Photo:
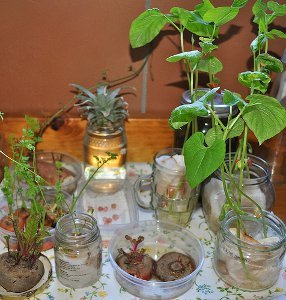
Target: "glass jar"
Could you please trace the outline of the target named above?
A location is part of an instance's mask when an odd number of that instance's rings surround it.
[[[100,127],[93,125],[88,125],[83,142],[84,149],[85,177],[87,180],[93,172],[97,169],[98,163],[98,159],[103,159],[108,157],[107,151],[118,155],[117,158],[110,161],[97,171],[93,179],[90,181],[89,186],[93,191],[103,193],[114,193],[120,190],[124,185],[127,175],[125,163],[126,163],[127,145],[127,140],[125,130],[123,124],[116,124],[112,127]]]
[[[186,176],[186,170],[181,148],[167,148],[161,150],[154,155],[153,162],[153,170],[152,174],[139,176],[134,185],[134,191],[135,199],[138,205],[144,208],[154,209],[155,215],[157,220],[184,226],[188,226],[192,214],[197,204],[200,187],[200,185],[193,189],[189,185]],[[146,191],[151,193],[146,195]]]
[[[215,93],[214,98],[214,111],[217,115],[224,125],[226,125],[228,121],[228,117],[230,113],[230,107],[226,105],[222,102],[223,94]],[[205,134],[212,126],[212,122],[210,114],[205,117],[197,117],[198,127],[198,131]],[[184,142],[186,130],[186,125],[181,128],[175,131],[174,142],[174,147],[182,148]],[[183,92],[182,96],[181,105],[187,104],[191,104],[192,102],[190,98],[190,90]],[[199,98],[210,90],[209,88],[199,88],[197,92]],[[234,151],[237,144],[237,139],[233,138],[232,141],[232,148]],[[234,116],[237,112],[236,105],[233,109],[232,113]],[[190,137],[191,131],[189,135]]]
[[[213,266],[220,278],[230,285],[246,290],[257,291],[269,288],[277,281],[280,272],[283,266],[283,261],[285,253],[286,233],[286,227],[283,221],[270,212],[263,211],[263,218],[253,209],[248,209],[246,214],[240,217],[246,230],[247,235],[240,233],[240,238],[236,237],[237,227],[237,217],[233,211],[228,212],[221,224],[221,228],[217,236],[214,254]],[[264,235],[264,225],[267,236]]]
[[[259,157],[252,155],[248,155],[248,157],[251,161],[251,165],[249,167],[249,178],[246,173],[243,182],[243,192],[259,204],[262,209],[266,210],[270,210],[274,203],[275,199],[275,193],[274,188],[270,180],[270,171],[268,163]],[[216,170],[204,183],[202,189],[202,204],[204,213],[208,226],[213,232],[218,232],[220,224],[219,218],[221,211],[226,199],[221,178],[220,170]],[[241,205],[245,207],[253,206],[249,199],[242,195],[241,200]],[[238,194],[238,190],[227,181],[227,185],[234,192],[233,197],[236,198]],[[238,183],[238,176],[234,176],[233,179]],[[228,165],[228,159],[224,160]]]
[[[90,215],[83,213],[75,213],[73,214],[68,214],[59,219],[56,226],[55,237],[55,263],[57,278],[63,285],[74,288],[81,288],[89,286],[95,283],[100,278],[102,269],[102,241],[99,229],[96,220]]]

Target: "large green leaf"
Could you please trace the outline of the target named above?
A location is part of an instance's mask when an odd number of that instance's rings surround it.
[[[223,133],[220,126],[219,127],[218,125],[213,127],[208,130],[205,136],[205,141],[208,146],[212,146],[215,141],[218,140],[222,140],[223,138]]]
[[[206,12],[211,9],[214,8],[214,7],[210,0],[203,0],[203,2],[195,6],[195,11],[199,13],[201,17],[202,16],[203,17]]]
[[[260,145],[266,140],[271,138],[277,134],[285,128],[286,124],[286,112],[282,105],[274,98],[269,96],[256,94],[257,95],[248,95],[247,99],[251,105],[246,107],[243,114],[243,118],[248,126],[253,132],[257,138]]]
[[[225,156],[225,142],[221,139],[214,141],[210,147],[206,147],[204,144],[204,136],[202,132],[197,132],[188,139],[184,145],[183,153],[185,161],[186,169],[186,173],[187,179],[191,187],[194,188],[202,182],[218,168],[223,163]]]
[[[236,17],[239,11],[239,9],[235,7],[217,7],[215,8],[210,9],[204,14],[203,19],[207,22],[212,22],[218,26],[220,26],[230,21]]]
[[[199,71],[206,72],[212,74],[216,74],[221,71],[222,71],[223,67],[223,66],[219,59],[214,56],[211,55],[206,58],[200,60],[198,67]]]
[[[193,50],[193,51],[184,52],[176,54],[171,56],[166,59],[169,62],[177,62],[183,59],[187,60],[188,62],[192,62],[193,64],[197,64],[203,56],[201,52],[197,50]]]
[[[253,4],[252,10],[254,17],[253,21],[257,24],[259,24],[260,20],[263,20],[265,15],[265,12],[267,8],[266,4],[262,1],[264,0],[257,0],[254,5]]]
[[[256,59],[258,63],[262,64],[264,66],[269,70],[276,72],[282,72],[284,68],[283,63],[278,59],[274,57],[267,53],[263,53],[263,54],[258,55]]]
[[[260,72],[255,71],[257,72],[246,71],[239,74],[238,78],[239,82],[251,89],[254,89],[259,91],[263,93],[263,94],[267,91],[269,83],[270,83],[271,79],[267,74]]]
[[[202,116],[207,116],[209,111],[205,108],[203,103],[199,101],[196,101],[196,102],[189,104],[182,105],[177,107],[171,112],[171,117],[170,115],[169,122],[170,126],[174,129],[178,129],[192,121],[195,117]]]
[[[134,48],[140,47],[145,45],[152,41],[160,32],[163,27],[169,22],[163,13],[162,14],[158,8],[152,8],[154,9],[149,9],[140,14],[132,23],[130,28],[129,37],[131,45]]]
[[[202,18],[199,14],[195,12],[189,11],[188,14],[188,21],[184,23],[182,23],[185,28],[190,31],[190,32],[202,37],[213,37],[211,36],[217,37],[218,33],[218,28],[215,28],[214,24],[211,24],[202,19]]]
[[[246,104],[244,100],[236,93],[234,93],[230,91],[225,89],[224,92],[223,99],[223,103],[224,103],[229,106],[233,106],[239,104],[237,103],[242,103],[244,105]]]

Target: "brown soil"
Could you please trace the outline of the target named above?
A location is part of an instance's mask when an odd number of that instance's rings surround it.
[[[28,261],[20,260],[19,264],[15,264],[15,259],[13,255],[9,255],[9,253],[5,253],[0,255],[0,285],[7,291],[14,292],[18,293],[26,291],[33,287],[39,282],[42,277],[44,273],[44,267],[42,263],[38,258],[31,268]]]

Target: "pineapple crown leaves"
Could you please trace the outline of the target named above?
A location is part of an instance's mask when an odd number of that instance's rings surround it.
[[[118,88],[113,90],[108,89],[108,84],[101,84],[97,85],[95,94],[89,89],[87,89],[80,85],[76,84],[71,84],[71,86],[75,87],[78,91],[76,98],[79,101],[74,105],[79,107],[83,117],[87,119],[89,123],[103,127],[108,127],[114,125],[112,124],[120,123],[125,120],[128,116],[128,104],[120,94],[122,88]]]

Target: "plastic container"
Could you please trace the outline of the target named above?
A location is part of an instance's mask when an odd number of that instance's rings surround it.
[[[37,152],[37,160],[38,174],[51,184],[43,185],[43,188],[48,189],[53,189],[58,178],[56,171],[56,165],[55,167],[56,162],[61,162],[62,164],[62,180],[62,190],[70,194],[74,193],[82,176],[83,172],[83,168],[81,162],[76,158],[68,154],[64,153],[44,151],[43,152],[39,151],[41,152]]]
[[[197,274],[201,270],[204,260],[204,250],[199,240],[188,230],[180,226],[173,224],[167,223],[155,221],[144,221],[129,225],[120,230],[115,232],[108,249],[110,262],[113,268],[115,277],[119,284],[130,293],[140,298],[147,299],[173,299],[183,294],[191,288],[195,281]],[[190,274],[178,280],[164,282],[154,279],[148,281],[134,277],[120,268],[116,262],[116,258],[118,255],[118,249],[128,250],[130,246],[129,242],[125,239],[125,234],[137,239],[140,235],[144,237],[144,241],[139,246],[145,249],[148,254],[156,260],[164,254],[171,251],[176,251],[191,256],[195,265],[195,270]]]

